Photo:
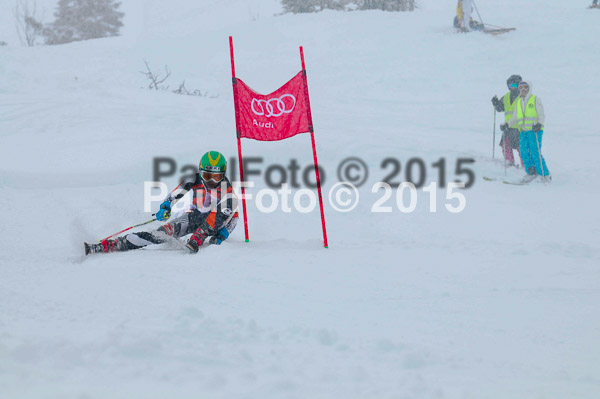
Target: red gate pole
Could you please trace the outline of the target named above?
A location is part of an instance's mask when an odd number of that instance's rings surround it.
[[[232,36],[229,36],[230,53],[232,74],[233,93],[235,109],[236,131],[238,146],[238,155],[239,165],[241,184],[242,202],[244,221],[245,237],[245,241],[249,242],[248,226],[247,219],[247,214],[245,194],[243,167],[241,144],[239,125],[239,112],[237,90],[237,80],[235,74],[235,70],[233,46]]]
[[[317,186],[321,217],[324,245],[325,248],[328,248],[328,244],[325,220],[323,206],[320,177],[319,172],[316,149],[313,124],[308,90],[307,77],[305,63],[304,58],[303,47],[299,46],[302,68],[304,82],[305,96],[307,100],[307,114],[309,123],[309,127],[311,136],[312,147],[315,169]]]

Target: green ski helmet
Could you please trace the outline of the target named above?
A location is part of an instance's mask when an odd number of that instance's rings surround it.
[[[215,188],[224,178],[227,167],[227,162],[224,155],[217,151],[209,151],[202,156],[199,166],[199,172],[202,180],[208,188]]]

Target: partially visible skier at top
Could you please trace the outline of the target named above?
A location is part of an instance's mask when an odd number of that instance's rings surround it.
[[[472,10],[473,6],[472,5],[472,0],[458,0],[457,7],[457,23],[459,28],[464,32],[470,32],[470,26]]]

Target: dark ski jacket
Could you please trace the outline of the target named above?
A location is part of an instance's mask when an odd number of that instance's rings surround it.
[[[238,210],[238,198],[233,189],[231,182],[225,176],[221,183],[214,189],[208,189],[204,184],[199,174],[198,172],[194,175],[186,178],[169,194],[165,200],[170,202],[172,206],[184,197],[188,192],[192,191],[192,202],[190,208],[202,213],[208,213],[206,221],[209,226],[216,231],[225,226],[231,232],[237,223],[239,215]]]

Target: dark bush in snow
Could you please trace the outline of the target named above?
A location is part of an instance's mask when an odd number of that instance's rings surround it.
[[[103,37],[118,36],[119,30],[123,25],[122,20],[124,13],[117,11],[121,3],[110,0],[59,0],[55,13],[55,21],[44,29],[47,44],[60,44]]]
[[[415,0],[282,0],[282,3],[284,12],[303,13],[317,12],[325,9],[342,10],[360,10],[377,9],[387,11],[413,11],[415,8]]]

